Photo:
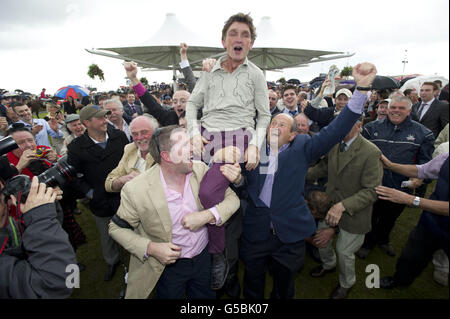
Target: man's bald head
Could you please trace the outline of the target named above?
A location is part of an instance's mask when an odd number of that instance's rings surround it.
[[[186,104],[190,96],[189,92],[185,90],[178,90],[173,96],[173,107],[178,117],[186,110]]]

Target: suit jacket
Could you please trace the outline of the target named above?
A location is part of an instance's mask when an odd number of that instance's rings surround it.
[[[433,132],[435,139],[439,135],[440,131],[444,128],[449,121],[449,104],[438,100],[436,97],[425,114],[423,115],[421,120],[419,120],[418,115],[418,111],[420,107],[421,103],[416,103],[412,108],[412,119],[422,124]]]
[[[75,167],[76,172],[84,175],[82,179],[88,186],[94,190],[93,198],[90,202],[90,208],[94,215],[101,217],[113,216],[120,204],[120,197],[118,193],[108,193],[105,189],[105,180],[109,173],[117,166],[121,159],[123,154],[125,145],[129,143],[128,139],[122,131],[112,128],[109,125],[107,130],[108,136],[108,141],[105,149],[95,144],[89,136],[87,131],[81,136],[73,140],[68,146],[68,163]]]
[[[310,104],[308,104],[304,111],[304,114],[311,120],[317,123],[318,124],[320,129],[321,129],[329,124],[334,118],[336,111],[335,107],[318,108],[314,107]]]
[[[178,116],[174,110],[168,110],[161,106],[150,93],[146,90],[144,94],[140,98],[144,106],[143,107],[144,112],[149,114],[156,118],[160,125],[161,126],[178,125],[179,121]]]
[[[374,188],[382,184],[383,168],[380,159],[381,151],[372,143],[359,135],[345,152],[339,152],[339,144],[332,148],[323,161],[308,170],[307,181],[313,181],[319,178],[328,176],[328,182],[325,190],[335,204],[341,201],[346,210],[343,214],[339,223],[339,227],[350,233],[357,234],[364,234],[369,232],[371,228],[372,205],[377,199],[377,195]]]
[[[148,298],[156,284],[165,267],[155,258],[150,256],[147,260],[144,256],[149,242],[172,242],[172,222],[164,190],[160,177],[160,165],[156,164],[144,173],[138,176],[126,184],[121,191],[121,204],[118,210],[117,215],[129,223],[134,229],[121,228],[111,221],[109,228],[109,232],[112,238],[130,252],[130,260],[126,298]],[[239,208],[240,203],[239,199],[232,190],[228,187],[224,199],[217,207],[223,223]],[[207,165],[201,162],[194,162],[190,183],[194,197],[196,198],[199,209],[204,209],[201,204],[198,195],[201,180],[208,169]]]
[[[277,107],[279,106],[274,106],[276,107],[272,110],[274,111],[271,111],[271,115],[272,117],[276,115],[282,111]]]
[[[244,217],[243,232],[242,236],[249,242],[261,242],[269,239],[271,223],[281,242],[286,243],[293,243],[304,239],[315,233],[316,225],[304,198],[304,187],[307,170],[312,163],[330,151],[333,146],[344,138],[351,129],[360,115],[345,107],[340,114],[331,124],[312,136],[304,134],[297,135],[285,150],[278,155],[278,165],[274,177],[270,209],[259,198],[262,189],[267,175],[263,171],[268,167],[267,149],[263,146],[260,156],[261,160],[257,168],[251,171],[246,171],[248,199],[249,204]]]
[[[181,69],[182,72],[187,85],[187,88],[188,92],[192,93],[193,90],[197,81],[191,67],[189,65],[188,67],[182,68]]]
[[[127,116],[132,118],[133,114],[134,113],[132,109],[127,101],[126,100],[123,104],[123,110],[124,112]],[[133,105],[135,108],[138,115],[142,115],[143,113],[142,107],[139,105],[135,103]]]
[[[130,143],[125,146],[123,156],[119,163],[117,167],[112,170],[108,175],[105,181],[105,188],[107,192],[116,192],[112,188],[112,184],[115,179],[128,174],[133,171],[137,171],[135,166],[139,158],[140,154],[138,147],[134,143]],[[145,161],[146,161],[145,169],[148,170],[155,162],[151,155],[147,153]]]

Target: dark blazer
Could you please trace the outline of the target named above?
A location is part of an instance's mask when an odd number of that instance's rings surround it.
[[[442,89],[438,97],[438,99],[442,101],[447,101],[448,103],[449,99],[449,91],[444,89]]]
[[[150,93],[146,89],[146,92],[140,98],[143,104],[143,109],[144,113],[148,113],[154,117],[155,117],[161,126],[178,125],[179,121],[178,117],[176,113],[173,109],[169,110],[166,109],[159,104]]]
[[[360,115],[351,111],[346,106],[340,114],[331,124],[312,136],[304,134],[296,136],[286,149],[278,155],[278,166],[275,174],[270,208],[265,205],[259,198],[266,176],[264,172],[268,165],[267,147],[262,147],[260,156],[261,160],[257,168],[251,171],[244,171],[247,180],[248,206],[244,217],[243,230],[243,235],[247,241],[254,242],[269,240],[271,223],[281,242],[286,243],[293,243],[304,239],[315,233],[316,225],[304,198],[304,189],[306,174],[310,164],[330,151],[333,146],[342,140],[351,129]]]
[[[308,104],[306,108],[304,110],[304,114],[311,120],[317,123],[318,124],[320,129],[321,129],[329,124],[334,118],[334,114],[336,111],[335,107],[318,108],[314,107],[309,104]]]
[[[189,66],[181,69],[182,72],[187,85],[188,92],[192,93],[193,90],[197,81],[191,67]]]
[[[76,107],[74,102],[70,103],[68,100],[63,103],[64,111],[65,113],[70,114],[75,114],[76,112]]]
[[[105,149],[95,144],[88,135],[87,131],[81,136],[73,140],[68,146],[68,163],[75,167],[77,172],[84,174],[83,179],[94,191],[93,198],[90,202],[90,209],[97,217],[104,217],[113,216],[116,212],[120,204],[120,197],[119,193],[108,193],[105,189],[105,182],[106,178],[111,171],[116,168],[122,157],[124,152],[124,148],[129,142],[127,136],[121,131],[108,126],[107,132],[108,134],[108,141]]]
[[[449,121],[449,104],[439,100],[436,98],[430,106],[427,112],[423,115],[421,120],[419,120],[418,115],[418,111],[420,107],[421,103],[416,103],[412,108],[412,119],[422,124],[433,132],[435,139],[439,135],[440,131],[444,128]]]
[[[277,107],[279,106],[274,106],[276,107],[272,110],[274,111],[271,111],[270,110],[271,114],[272,117],[280,113],[282,111]]]
[[[126,113],[127,117],[132,117],[134,112],[133,111],[131,108],[131,107],[127,101],[126,100],[123,104],[123,110],[125,115]],[[135,108],[138,115],[142,115],[143,113],[142,107],[136,103],[132,105],[135,107]]]

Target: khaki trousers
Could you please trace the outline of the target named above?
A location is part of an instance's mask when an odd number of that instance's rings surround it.
[[[353,234],[340,229],[337,239],[336,246],[336,253],[333,248],[333,240],[330,240],[325,248],[319,248],[319,252],[323,265],[322,265],[324,269],[331,269],[336,267],[336,254],[338,255],[338,262],[339,282],[341,287],[346,288],[352,287],[356,281],[355,268],[355,254],[363,244],[365,236],[364,234]],[[320,221],[318,225],[318,229],[328,228],[329,227],[324,221]]]

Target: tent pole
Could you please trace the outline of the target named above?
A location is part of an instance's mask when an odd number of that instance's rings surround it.
[[[173,92],[174,94],[177,90],[178,91],[177,79],[176,70],[176,62],[177,64],[176,57],[175,48],[172,48],[173,66]]]
[[[266,79],[266,73],[267,63],[266,59],[267,55],[266,56],[266,51],[267,50],[263,49],[263,73]]]

